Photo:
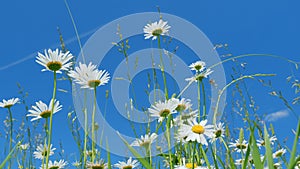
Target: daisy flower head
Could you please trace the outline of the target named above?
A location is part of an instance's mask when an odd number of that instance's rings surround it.
[[[260,148],[265,146],[265,142],[264,139],[259,139],[261,140],[257,140],[257,146]],[[270,142],[271,145],[275,145],[274,144],[277,139],[276,136],[273,136],[269,138]]]
[[[5,108],[10,108],[11,107],[20,101],[20,99],[18,98],[12,98],[8,100],[3,99],[2,103],[1,101],[0,103],[0,107]]]
[[[184,79],[187,81],[192,82],[202,81],[203,79],[208,77],[213,71],[210,69],[205,69],[205,70],[199,73],[198,73],[192,77]]]
[[[283,148],[273,153],[273,158],[278,158],[282,156],[286,153],[286,149]]]
[[[106,164],[103,159],[100,159],[100,160],[93,162],[87,161],[86,164],[86,168],[89,169],[104,169],[108,168],[107,162]]]
[[[68,166],[68,162],[63,160],[58,160],[60,161],[53,161],[55,162],[49,161],[48,168],[49,169],[63,169],[67,164]],[[45,164],[43,168],[43,164],[40,168],[41,169],[45,169]]]
[[[31,113],[26,115],[32,117],[35,117],[31,119],[31,121],[38,120],[36,119],[46,118],[50,117],[51,113],[52,103],[53,103],[53,99],[52,98],[49,104],[50,105],[47,105],[41,101],[36,102],[36,105],[31,107],[33,108],[32,109],[28,111]],[[55,100],[54,102],[54,106],[53,113],[54,114],[61,110],[62,108],[62,106],[59,101]]]
[[[196,62],[195,62],[190,65],[189,64],[189,68],[192,70],[196,70],[195,71],[199,72],[203,71],[206,67],[206,63],[202,61],[198,61]]]
[[[212,138],[211,137],[210,142],[213,142],[217,140],[218,138],[223,137],[224,137],[225,130],[224,125],[224,123],[219,122],[216,126],[215,124],[214,131],[213,130],[214,134]]]
[[[29,148],[29,143],[27,143],[19,145],[20,150],[25,151]]]
[[[247,149],[248,145],[247,141],[245,140],[241,141],[239,140],[235,140],[235,142],[231,142],[229,143],[229,147],[234,148],[234,151],[238,152],[242,152],[245,153]]]
[[[198,110],[194,110],[196,111],[193,111],[189,113],[182,113],[178,116],[175,118],[174,118],[173,122],[175,126],[180,126],[182,124],[188,124],[192,123],[192,121],[196,118],[198,118]]]
[[[179,100],[180,99],[174,98],[170,99],[174,102],[176,102],[173,104],[177,104],[176,111],[180,112],[190,109],[192,105],[191,102],[191,100],[183,98]]]
[[[80,87],[83,88],[93,89],[99,86],[104,85],[109,82],[110,77],[108,72],[104,70],[98,70],[97,67],[90,62],[88,65],[80,63],[78,67],[75,67],[75,69],[70,71],[68,75],[74,79],[74,82],[82,86]]]
[[[150,23],[145,26],[143,30],[145,34],[144,33],[145,39],[148,39],[152,38],[152,40],[158,39],[157,38],[158,36],[162,36],[168,34],[169,30],[172,27],[167,24],[167,21],[163,21],[161,18],[158,23],[156,20],[156,22]]]
[[[39,144],[41,145],[37,146],[36,151],[33,152],[34,157],[37,159],[43,160],[47,155],[48,151],[47,150],[47,145]],[[56,148],[52,148],[52,144],[50,145],[50,149],[49,156],[50,156],[54,154],[54,150],[56,150]]]
[[[81,166],[81,162],[76,160],[77,161],[75,161],[71,164],[75,167],[80,167]]]
[[[120,161],[116,164],[114,164],[114,167],[121,169],[131,169],[136,168],[139,164],[140,163],[136,160],[132,160],[132,157],[130,157],[127,161],[127,162]]]
[[[137,139],[130,144],[130,146],[134,146],[143,147],[149,148],[149,147],[154,141],[158,136],[156,133],[152,133],[152,134],[149,133],[143,136],[142,134],[141,139]]]
[[[161,122],[167,117],[171,114],[173,114],[177,112],[175,111],[178,105],[172,99],[162,102],[160,101],[153,105],[151,105],[151,108],[148,108],[151,118],[152,117],[158,118],[158,122]]]
[[[200,123],[197,122],[197,118],[195,118],[190,124],[186,125],[187,124],[182,124],[179,129],[178,133],[178,137],[182,138],[186,141],[197,141],[197,142],[207,146],[208,144],[206,138],[206,137],[211,138],[213,135],[213,125],[207,125],[207,120],[200,121]]]
[[[53,51],[50,49],[44,51],[44,54],[38,53],[38,55],[36,58],[36,62],[45,67],[42,71],[50,71],[54,72],[61,73],[62,70],[67,71],[69,70],[72,64],[72,62],[70,61],[73,57],[73,56],[69,51],[65,53],[58,49],[57,49]]]

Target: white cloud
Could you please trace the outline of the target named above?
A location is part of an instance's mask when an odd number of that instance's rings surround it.
[[[282,110],[269,114],[265,117],[265,121],[272,122],[277,121],[279,119],[289,116],[289,112],[286,108],[285,110]]]

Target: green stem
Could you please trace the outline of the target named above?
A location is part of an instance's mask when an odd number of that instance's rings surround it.
[[[166,78],[164,70],[164,65],[162,56],[161,47],[161,43],[160,36],[158,36],[158,48],[161,50],[159,51],[160,57],[161,68],[163,79],[164,85],[165,97],[167,101],[168,99],[168,94],[167,85]]]
[[[200,96],[201,98],[201,94],[200,89],[201,91],[200,86],[200,80],[197,80],[197,89],[198,95],[197,99],[198,103],[198,111],[199,117],[198,118],[200,123],[201,119],[201,113],[200,109],[201,105],[201,101]]]
[[[53,94],[52,100],[51,111],[50,118],[49,131],[48,136],[47,147],[48,145],[47,149],[46,162],[46,169],[48,169],[49,158],[50,154],[50,148],[52,136],[52,132],[53,118],[54,106],[56,95],[56,71],[54,71],[54,79]]]
[[[10,153],[12,149],[12,145],[13,131],[13,122],[12,113],[10,107],[8,109],[10,121],[10,132],[9,147],[9,151]],[[11,167],[11,160],[9,160],[9,167],[8,168],[10,169]]]
[[[203,96],[203,118],[206,119],[206,97],[204,85],[203,81],[201,81],[202,90]]]
[[[173,116],[169,115],[167,119],[166,126],[167,136],[168,148],[169,152],[168,153],[169,155],[170,169],[173,169],[174,168],[173,164],[171,145],[171,136],[170,129],[171,117]]]
[[[91,161],[94,162],[95,158],[95,118],[96,104],[97,100],[96,99],[96,86],[94,89],[94,102],[92,116],[92,156]]]
[[[84,92],[84,107],[83,111],[84,115],[84,132],[85,130],[84,137],[84,148],[83,157],[84,155],[83,166],[87,165],[86,164],[87,156],[86,150],[87,152],[87,146],[88,130],[88,119],[87,115],[86,102],[86,89]]]

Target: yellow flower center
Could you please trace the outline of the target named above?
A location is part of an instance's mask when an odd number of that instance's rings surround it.
[[[52,62],[48,62],[46,66],[51,70],[53,71],[57,71],[61,69],[62,65],[62,63],[58,61],[50,61]]]
[[[177,105],[176,110],[180,112],[185,110],[186,109],[186,105],[184,104],[178,104],[178,107]]]
[[[192,131],[195,133],[199,134],[203,134],[205,132],[205,128],[201,125],[195,125],[192,127]]]
[[[90,168],[94,169],[104,169],[104,166],[99,164],[97,165],[95,165]]]
[[[236,147],[239,149],[246,149],[247,147],[247,145],[243,144],[236,144]]]
[[[49,110],[45,110],[47,111],[44,111],[41,113],[40,114],[41,117],[46,118],[50,117],[51,113],[51,111]]]
[[[48,169],[59,169],[59,166],[53,166]]]
[[[221,130],[217,130],[215,133],[215,137],[217,138],[221,136],[222,132]]]
[[[122,169],[132,169],[132,166],[129,165],[127,166],[122,167]]]
[[[91,86],[89,87],[94,88],[100,85],[101,81],[99,80],[91,80],[89,81],[88,82],[88,86]]]
[[[159,29],[154,30],[152,33],[153,36],[158,36],[162,34],[163,30],[159,28]]]
[[[199,70],[203,67],[200,65],[195,65],[195,67],[193,67],[197,70]]]
[[[8,104],[3,107],[5,108],[9,108],[13,106],[13,104]]]
[[[197,164],[189,163],[188,163],[184,166],[186,166],[186,168],[192,169],[193,167],[196,168],[197,166]]]
[[[159,115],[162,117],[166,117],[171,113],[169,109],[165,109],[161,111],[160,111]]]

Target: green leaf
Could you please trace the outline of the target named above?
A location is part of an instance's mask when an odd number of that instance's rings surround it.
[[[17,143],[7,156],[3,162],[1,163],[0,168],[1,169],[3,169],[5,165],[7,162],[8,160],[9,162],[9,160],[13,154],[13,153],[17,147],[22,143],[20,142],[18,143]]]
[[[264,168],[260,158],[260,154],[256,141],[254,134],[254,130],[255,129],[251,128],[251,137],[250,135],[251,139],[252,155],[252,156],[254,163],[255,168]]]
[[[274,164],[273,160],[272,151],[270,144],[270,141],[268,133],[266,126],[265,124],[264,127],[264,138],[266,150],[265,156],[266,155],[268,166],[269,169],[274,169]]]
[[[152,169],[152,168],[148,161],[143,158],[135,149],[131,147],[128,143],[119,133],[118,131],[119,138],[120,137],[124,143],[128,148],[130,151],[137,159],[143,166],[144,167],[147,169]]]
[[[295,160],[296,156],[297,146],[299,138],[300,132],[300,121],[298,121],[297,132],[296,130],[295,137],[293,147],[290,158],[288,169],[293,169],[296,163],[296,158]]]

